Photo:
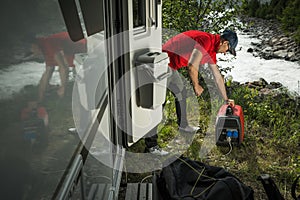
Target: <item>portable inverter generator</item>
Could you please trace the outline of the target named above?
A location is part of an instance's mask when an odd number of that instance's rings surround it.
[[[237,105],[226,104],[221,106],[218,113],[216,121],[216,125],[215,129],[216,133],[216,145],[222,145],[227,144],[230,142],[233,144],[240,145],[242,142],[244,138],[244,117],[242,107],[238,105]]]
[[[26,141],[30,141],[32,144],[35,143],[36,140],[41,139],[45,136],[46,132],[46,127],[45,127],[43,119],[39,118],[38,116],[37,109],[33,109],[29,115],[28,119],[27,119],[23,121],[23,137]]]

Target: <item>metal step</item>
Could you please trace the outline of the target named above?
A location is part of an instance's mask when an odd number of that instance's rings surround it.
[[[89,190],[88,198],[86,199],[91,200],[101,200],[108,199],[109,193],[109,188],[112,186],[108,184],[93,184],[91,187],[90,192]]]
[[[152,200],[152,183],[129,183],[127,184],[126,195],[125,200]]]

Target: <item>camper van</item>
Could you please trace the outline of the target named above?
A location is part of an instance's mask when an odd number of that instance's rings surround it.
[[[20,49],[19,54],[12,56],[13,62],[7,62],[3,64],[7,67],[11,81],[4,84],[6,89],[11,87],[12,82],[19,84],[16,90],[1,99],[1,164],[1,185],[0,189],[1,199],[112,199],[118,199],[123,172],[141,173],[153,171],[160,168],[159,164],[148,168],[138,164],[147,161],[153,163],[151,156],[140,159],[144,152],[130,154],[129,148],[148,134],[162,119],[162,105],[165,100],[166,92],[166,80],[170,73],[167,68],[168,58],[166,54],[161,52],[162,40],[162,2],[158,0],[94,0],[84,1],[61,0],[57,1],[31,1],[24,4],[22,0],[14,4],[7,3],[8,10],[17,7],[21,7],[23,11],[8,18],[10,23],[17,25],[20,20],[28,26],[17,34],[10,36],[12,42],[9,46],[16,45]],[[48,124],[46,133],[35,133],[31,135],[30,141],[23,136],[23,124],[20,114],[22,109],[38,90],[39,81],[45,69],[45,60],[21,60],[30,48],[30,42],[26,40],[28,34],[42,37],[61,31],[67,32],[73,43],[85,39],[88,51],[75,54],[73,62],[75,67],[71,66],[64,97],[59,97],[56,92],[60,83],[58,69],[55,68],[43,101],[37,103],[47,111]],[[146,184],[144,189],[138,189],[142,194],[137,194],[128,188],[123,197],[127,199],[145,198],[150,199],[155,199],[155,187],[151,184]],[[141,186],[124,182],[134,188],[140,188]]]

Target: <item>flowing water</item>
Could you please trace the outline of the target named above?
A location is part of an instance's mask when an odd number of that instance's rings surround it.
[[[258,80],[260,78],[264,78],[268,82],[280,82],[291,91],[297,92],[299,94],[300,69],[300,65],[296,62],[292,62],[279,59],[266,60],[258,57],[253,57],[252,53],[248,53],[247,50],[252,47],[250,42],[259,42],[259,39],[252,38],[248,35],[238,34],[239,43],[236,49],[237,51],[237,56],[231,62],[221,61],[218,63],[223,67],[229,67],[234,66],[234,68],[227,74],[232,76],[234,80],[243,83],[245,82]],[[219,55],[218,57],[223,59],[230,58],[230,55]]]

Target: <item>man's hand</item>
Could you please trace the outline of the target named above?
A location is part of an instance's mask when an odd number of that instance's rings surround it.
[[[201,88],[203,87],[198,84],[195,84],[194,89],[195,94],[196,96],[200,96],[204,90],[205,89]]]
[[[235,103],[233,99],[229,99],[225,101],[225,104],[227,104],[233,107],[235,106]]]

